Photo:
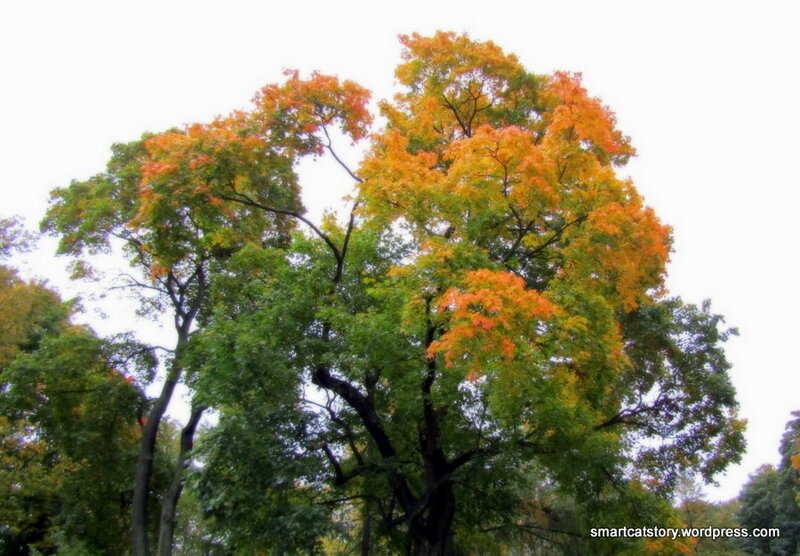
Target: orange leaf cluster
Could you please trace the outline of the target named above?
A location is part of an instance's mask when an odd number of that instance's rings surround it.
[[[545,98],[558,103],[550,116],[550,122],[548,126],[548,135],[557,137],[575,132],[575,140],[587,142],[610,155],[632,155],[634,152],[628,141],[615,127],[615,119],[612,113],[595,98],[589,97],[587,92],[581,85],[581,75],[564,72],[555,72],[544,94]]]
[[[479,43],[473,42],[466,36],[448,32],[438,32],[432,37],[423,37],[417,34],[399,37],[405,49],[403,55],[405,62],[397,67],[396,75],[400,83],[408,87],[409,92],[395,96],[395,106],[385,102],[380,106],[393,127],[414,138],[428,144],[444,144],[448,141],[470,135],[470,131],[486,123],[493,123],[488,110],[516,100],[507,97],[514,94],[509,82],[525,74],[516,56],[506,54],[491,41]]]
[[[314,72],[309,80],[301,80],[297,71],[287,71],[288,80],[283,85],[271,84],[263,87],[253,99],[255,106],[253,116],[261,130],[275,144],[281,144],[295,154],[320,154],[325,145],[313,135],[325,127],[338,123],[342,131],[355,142],[368,134],[372,118],[367,108],[370,97],[370,92],[348,79],[340,83],[338,78]]]
[[[261,173],[267,146],[262,139],[243,132],[241,119],[231,118],[217,120],[211,124],[192,124],[182,131],[173,130],[153,136],[144,142],[148,157],[141,164],[140,198],[141,204],[132,225],[159,229],[165,240],[169,229],[173,239],[182,232],[174,228],[181,225],[181,214],[191,211],[193,221],[202,228],[212,229],[223,219],[234,218],[234,208],[225,205],[221,198],[222,192],[243,175],[257,175]],[[172,259],[166,256],[164,262],[170,265]],[[158,256],[163,257],[162,249],[158,249]],[[169,249],[167,241],[163,247]]]
[[[388,130],[376,139],[374,156],[369,157],[362,163],[359,175],[365,180],[360,185],[360,192],[370,200],[367,209],[372,215],[383,216],[389,219],[404,217],[410,221],[424,222],[431,218],[431,208],[437,205],[443,192],[441,186],[443,174],[435,168],[438,161],[436,153],[422,151],[410,152],[408,139],[395,130]]]
[[[612,286],[623,308],[627,311],[634,310],[648,289],[656,287],[662,283],[669,256],[670,228],[661,224],[653,211],[637,202],[625,205],[615,202],[601,206],[589,215],[584,233],[577,237],[569,249],[573,264],[566,272],[572,280],[579,280],[585,284],[601,281]]]
[[[462,288],[451,288],[443,294],[438,304],[439,309],[449,313],[449,328],[440,338],[429,345],[427,352],[430,358],[440,353],[444,354],[446,366],[453,367],[457,362],[478,358],[482,361],[494,359],[509,361],[515,357],[519,344],[531,344],[535,339],[537,325],[554,317],[557,307],[538,292],[526,289],[522,278],[507,272],[481,269],[467,273]],[[470,371],[473,380],[481,373],[473,365]]]
[[[558,202],[556,165],[535,142],[531,132],[517,126],[509,126],[497,129],[483,124],[472,137],[454,142],[445,150],[445,158],[451,162],[447,177],[446,186],[459,199],[471,201],[470,206],[490,207],[496,210],[507,211],[511,205],[522,210],[532,206],[535,215]]]

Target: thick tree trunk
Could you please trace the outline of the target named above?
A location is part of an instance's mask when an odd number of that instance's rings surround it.
[[[177,506],[184,484],[183,473],[188,464],[189,456],[193,446],[194,435],[205,408],[200,407],[193,409],[187,425],[182,429],[178,462],[172,482],[164,498],[162,505],[157,552],[157,556],[171,556],[173,545]]]
[[[423,513],[412,520],[409,527],[412,553],[419,556],[442,556],[453,553],[452,538],[452,528],[455,509],[455,500],[452,482],[446,480],[429,494],[429,501]]]
[[[176,385],[180,377],[180,371],[174,366],[169,372],[160,394],[147,417],[147,421],[143,428],[139,456],[136,469],[132,503],[132,537],[134,556],[149,556],[148,517],[150,482],[153,467],[156,441],[159,427],[170,401]]]
[[[436,377],[436,361],[432,359],[427,362],[428,372],[421,386],[423,405],[423,419],[419,431],[419,445],[425,464],[425,480],[427,489],[424,508],[412,518],[409,524],[412,553],[422,555],[444,555],[452,552],[452,528],[455,511],[455,499],[453,483],[450,477],[453,469],[439,443],[441,433],[440,422],[446,414],[446,408],[435,409],[431,399],[431,389]],[[436,329],[430,322],[426,334],[425,345],[430,346],[435,337]],[[430,311],[430,301],[426,310]]]

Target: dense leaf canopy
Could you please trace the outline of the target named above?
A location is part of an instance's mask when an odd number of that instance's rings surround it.
[[[566,553],[688,550],[686,541],[626,539],[592,545],[585,535],[590,523],[664,525],[678,520],[666,499],[683,471],[698,472],[709,481],[743,452],[742,427],[722,345],[730,333],[706,304],[699,307],[666,296],[664,284],[671,234],[619,170],[635,152],[609,109],[586,91],[575,73],[533,74],[495,44],[441,31],[432,37],[402,36],[403,60],[395,73],[403,90],[380,105],[382,127],[373,126],[368,92],[355,83],[316,73],[304,80],[297,71],[258,92],[250,109],[116,146],[107,172],[56,191],[44,227],[62,235],[61,252],[81,255],[108,248],[113,237],[124,241],[141,275],[131,283],[152,292],[173,315],[180,338],[166,384],[187,378],[194,391],[193,408],[214,408],[219,422],[198,444],[190,484],[216,538],[235,552],[345,550],[418,553],[499,552],[534,543]],[[297,165],[306,157],[331,156],[356,186],[346,214],[312,222],[301,205]],[[342,140],[370,142],[358,168],[349,168],[335,149]],[[172,392],[164,390],[158,402],[166,407]]]

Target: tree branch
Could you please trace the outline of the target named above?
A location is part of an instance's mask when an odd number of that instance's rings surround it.
[[[332,251],[337,262],[342,260],[341,252],[329,237],[325,233],[309,220],[297,212],[268,206],[258,202],[252,199],[248,196],[235,190],[234,186],[230,185],[235,196],[220,194],[219,197],[232,202],[236,202],[275,214],[289,216],[294,218],[304,223],[319,237],[327,244]]]
[[[525,253],[525,258],[532,258],[545,249],[560,239],[565,231],[570,227],[583,222],[588,218],[588,215],[581,215],[572,221],[567,223],[553,233],[551,237],[542,244],[531,251]]]
[[[332,147],[332,141],[325,125],[322,125],[322,129],[327,139],[328,143],[324,146],[342,168],[356,181],[360,183],[364,181],[354,173],[338,156],[335,152]]]

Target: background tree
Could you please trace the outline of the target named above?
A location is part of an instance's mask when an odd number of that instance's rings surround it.
[[[39,283],[22,281],[9,267],[0,266],[0,302],[4,308],[0,334],[0,482],[3,486],[0,514],[0,550],[4,554],[28,554],[33,548],[42,553],[116,553],[128,533],[129,476],[133,469],[139,426],[136,419],[142,395],[134,383],[135,377],[149,374],[154,363],[146,349],[122,337],[110,342],[98,339],[89,329],[71,324],[72,304],[62,302],[56,293]],[[22,237],[12,221],[4,221],[0,237],[3,255]]]
[[[685,475],[679,478],[676,494],[678,514],[684,526],[690,528],[701,528],[712,527],[721,529],[742,527],[737,518],[740,506],[739,501],[735,499],[724,502],[709,502],[703,499],[702,484],[696,478]],[[693,554],[723,555],[740,556],[747,553],[741,549],[739,537],[713,539],[709,538],[698,538],[696,543],[693,547]]]
[[[781,459],[777,469],[767,464],[751,476],[750,482],[744,487],[739,497],[741,505],[738,516],[743,527],[751,528],[780,528],[779,538],[751,537],[742,540],[742,545],[747,552],[753,554],[788,555],[800,552],[800,484],[800,474],[798,474],[798,461],[800,457],[800,412],[793,412],[794,419],[788,422],[780,446]]]

